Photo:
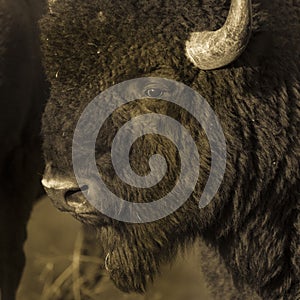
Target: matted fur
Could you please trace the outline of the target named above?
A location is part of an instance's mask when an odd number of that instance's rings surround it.
[[[110,144],[118,128],[133,116],[151,111],[168,114],[189,128],[200,152],[201,168],[198,184],[190,199],[176,212],[162,220],[148,224],[125,224],[111,220],[110,226],[99,228],[99,236],[105,251],[110,253],[111,276],[118,287],[126,291],[144,291],[148,277],[152,278],[159,269],[161,263],[171,260],[178,246],[189,242],[199,235],[209,244],[217,249],[231,274],[237,287],[247,285],[264,299],[297,299],[299,292],[299,168],[300,89],[299,84],[300,1],[254,1],[254,24],[253,35],[245,52],[237,61],[221,69],[209,71],[202,71],[194,67],[185,57],[185,42],[192,31],[219,29],[226,17],[230,1],[205,0],[179,1],[156,0],[152,1],[58,0],[51,5],[51,12],[42,19],[41,23],[44,64],[51,86],[51,97],[46,108],[43,121],[44,149],[46,161],[52,165],[53,175],[74,179],[71,157],[71,147],[74,128],[85,106],[102,91],[117,83],[137,77],[158,76],[180,81],[198,91],[210,104],[220,119],[227,142],[227,165],[225,177],[217,195],[209,205],[199,212],[197,204],[208,175],[210,166],[210,149],[204,134],[195,120],[177,107],[154,100],[138,101],[119,109],[106,123],[99,135],[96,156],[99,169],[110,188],[116,193],[141,202],[148,196],[155,199],[168,192],[176,175],[178,161],[176,149],[161,137],[147,136],[138,140],[132,151],[131,162],[137,173],[144,174],[150,170],[146,160],[151,154],[163,152],[169,166],[169,173],[159,187],[148,192],[130,188],[121,183],[114,174],[109,156]],[[76,216],[84,222],[89,220]]]

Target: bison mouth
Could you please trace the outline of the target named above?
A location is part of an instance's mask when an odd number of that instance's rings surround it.
[[[99,214],[95,213],[77,213],[73,211],[63,211],[69,213],[76,219],[82,223],[86,225],[87,225],[95,227],[109,226],[112,224],[112,220],[109,218],[103,215],[99,216]]]
[[[115,285],[121,290],[125,292],[136,292],[141,293],[145,292],[148,283],[152,281],[154,277],[159,271],[162,264],[170,262],[176,255],[177,248],[183,243],[186,236],[181,228],[178,216],[172,215],[169,220],[160,220],[150,223],[133,224],[121,222],[110,218],[106,216],[97,210],[87,201],[82,192],[86,187],[79,189],[77,183],[68,182],[58,179],[54,181],[44,179],[43,184],[48,195],[56,207],[62,211],[70,213],[74,217],[81,222],[97,229],[97,238],[104,252],[105,263],[106,269]]]
[[[97,232],[97,242],[103,249],[104,266],[110,277],[118,289],[127,293],[131,292],[144,293],[147,287],[153,280],[155,276],[159,271],[162,264],[169,263],[176,257],[177,248],[179,244],[176,242],[176,238],[169,236],[175,231],[169,230],[168,226],[163,227],[159,224],[155,222],[146,224],[129,224],[113,220],[99,213],[78,214],[70,212],[74,217],[83,223],[96,228]]]

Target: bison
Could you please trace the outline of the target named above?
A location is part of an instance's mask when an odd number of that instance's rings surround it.
[[[161,264],[171,261],[178,249],[200,237],[216,251],[230,273],[237,288],[247,287],[263,299],[299,299],[299,254],[300,225],[299,217],[300,168],[299,164],[300,146],[298,137],[300,128],[300,84],[299,51],[300,1],[234,0],[175,1],[99,0],[58,0],[51,3],[49,13],[43,17],[40,23],[44,67],[51,86],[51,94],[43,116],[43,148],[46,165],[43,184],[49,196],[60,210],[70,212],[75,218],[97,229],[98,237],[106,257],[106,268],[117,287],[126,292],[144,292],[148,283],[159,272]],[[177,180],[181,162],[176,147],[166,137],[155,134],[146,134],[135,141],[130,151],[130,164],[135,173],[145,177],[150,171],[149,160],[154,153],[164,155],[168,171],[156,186],[149,188],[134,187],[122,182],[115,172],[110,153],[114,137],[122,126],[132,118],[148,113],[168,115],[188,129],[198,148],[200,169],[196,186],[189,198],[180,208],[164,218],[148,223],[124,222],[108,216],[96,209],[84,195],[95,194],[96,175],[88,163],[80,168],[87,183],[83,186],[78,184],[73,170],[72,157],[73,138],[76,126],[85,108],[98,94],[119,83],[141,77],[145,79],[141,89],[145,91],[145,96],[117,108],[105,121],[98,134],[95,150],[97,169],[109,189],[117,196],[131,202],[146,203],[157,200],[170,192]],[[154,78],[163,78],[183,83],[199,93],[210,105],[219,119],[225,136],[227,161],[223,181],[217,193],[209,204],[199,210],[199,200],[209,177],[212,155],[207,137],[197,120],[184,109],[160,97],[167,88],[161,86]],[[84,157],[87,145],[83,143],[80,148]]]
[[[41,151],[41,117],[47,97],[47,87],[41,62],[38,26],[37,22],[45,8],[42,1],[32,0],[28,1],[20,0],[15,1],[3,0],[0,4],[0,24],[1,28],[0,39],[0,97],[1,101],[0,136],[1,141],[0,160],[0,196],[1,200],[0,227],[1,236],[0,257],[0,299],[13,299],[20,279],[25,261],[23,250],[23,243],[26,238],[26,225],[34,201],[42,191],[40,181],[43,170],[43,161]]]

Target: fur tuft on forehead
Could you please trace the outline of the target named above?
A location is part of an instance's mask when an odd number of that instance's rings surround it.
[[[144,201],[145,191],[128,189],[121,184],[113,170],[109,153],[110,145],[118,128],[136,114],[157,113],[162,112],[172,117],[189,129],[199,150],[200,160],[200,173],[196,188],[188,201],[177,211],[162,220],[148,224],[130,224],[113,221],[111,226],[103,228],[95,223],[107,254],[107,268],[118,287],[126,291],[144,291],[148,275],[151,279],[158,271],[160,264],[172,259],[175,249],[199,236],[218,251],[238,287],[246,285],[266,299],[282,298],[286,290],[296,298],[296,287],[300,269],[295,265],[299,252],[296,246],[299,236],[299,161],[299,142],[295,137],[299,135],[299,85],[299,23],[300,7],[293,1],[253,1],[254,20],[252,36],[246,49],[237,60],[223,68],[207,71],[197,69],[187,58],[185,52],[185,42],[193,31],[217,30],[226,19],[230,1],[209,0],[201,1],[159,1],[57,0],[51,4],[51,10],[40,22],[44,66],[51,85],[51,95],[43,117],[44,152],[46,163],[51,164],[56,175],[68,182],[72,174],[72,139],[77,122],[87,104],[101,92],[116,84],[133,78],[154,76],[180,81],[197,91],[209,103],[219,119],[225,135],[227,147],[227,160],[225,176],[219,191],[208,206],[200,210],[197,205],[210,170],[210,148],[199,124],[183,110],[169,104],[163,104],[153,99],[122,107],[109,117],[98,137],[95,156],[98,165],[112,190],[127,196],[130,202],[136,195],[138,203]],[[166,184],[149,191],[150,199],[156,199],[157,192],[167,193],[171,180],[176,179],[176,168],[179,164],[176,150],[166,140],[149,135],[138,140],[131,151],[133,169],[140,174],[146,174],[149,170],[148,157],[162,150],[170,167],[166,179]],[[77,216],[82,222],[89,223],[85,216]]]

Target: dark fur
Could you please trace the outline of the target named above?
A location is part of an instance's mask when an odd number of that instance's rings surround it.
[[[200,235],[220,253],[237,286],[248,285],[264,299],[297,299],[299,295],[299,176],[299,125],[300,117],[299,106],[300,92],[299,87],[300,1],[254,1],[254,31],[247,49],[237,61],[219,70],[202,71],[194,67],[185,57],[185,43],[191,32],[219,28],[223,23],[228,13],[229,1],[206,0],[202,1],[105,1],[57,0],[49,14],[41,21],[44,63],[51,86],[51,97],[44,114],[43,127],[45,160],[52,165],[53,174],[74,180],[71,158],[71,146],[74,127],[84,107],[103,90],[119,82],[136,77],[158,76],[178,80],[195,89],[208,101],[219,117],[226,137],[228,161],[225,177],[219,192],[208,206],[199,211],[197,205],[209,171],[210,150],[204,134],[194,120],[179,109],[169,104],[147,100],[119,109],[108,121],[99,136],[96,158],[101,172],[113,192],[141,202],[148,195],[154,200],[170,190],[171,183],[176,177],[176,149],[162,138],[148,136],[139,140],[135,146],[144,151],[146,157],[140,158],[138,149],[132,151],[132,166],[140,175],[149,171],[147,156],[162,151],[170,165],[168,176],[160,186],[147,192],[125,186],[114,175],[108,154],[112,139],[120,125],[134,115],[151,111],[166,113],[189,127],[199,148],[201,159],[201,169],[198,184],[189,201],[173,214],[154,223],[133,225],[110,220],[110,226],[99,227],[99,235],[105,251],[111,253],[111,276],[119,288],[128,291],[144,291],[148,274],[151,279],[162,263],[170,260],[179,246],[188,242]],[[88,223],[87,219],[76,217]]]
[[[0,199],[1,203],[0,216],[0,298],[4,300],[13,300],[19,282],[25,262],[23,250],[23,244],[26,238],[26,225],[33,203],[41,191],[40,179],[43,168],[42,163],[40,129],[41,131],[41,116],[47,96],[44,91],[46,92],[40,56],[37,21],[41,14],[43,1],[1,0],[0,5],[0,95],[1,102],[0,119],[0,138],[1,142],[0,155]]]

